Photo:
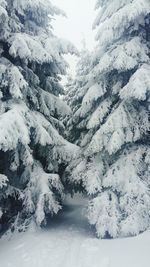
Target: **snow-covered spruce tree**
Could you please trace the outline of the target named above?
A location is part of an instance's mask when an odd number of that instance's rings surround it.
[[[91,53],[85,48],[81,51],[80,55],[79,62],[78,60],[76,71],[76,75],[75,79],[68,79],[68,83],[66,85],[66,91],[65,100],[67,103],[72,109],[74,116],[71,116],[67,124],[67,129],[68,137],[72,143],[73,141],[79,145],[80,145],[80,142],[83,138],[84,130],[85,128],[85,133],[87,133],[85,126],[84,127],[85,122],[83,122],[83,125],[79,123],[80,117],[78,113],[80,112],[80,108],[82,104],[82,101],[84,96],[87,91],[89,80],[88,74],[90,70],[91,62]]]
[[[70,114],[70,110],[63,101],[59,99],[59,94],[63,94],[63,89],[60,83],[60,75],[65,73],[67,65],[63,58],[63,53],[75,53],[76,51],[70,43],[64,40],[59,39],[52,33],[51,20],[54,15],[63,14],[63,12],[51,4],[50,0],[0,0],[0,218],[0,224],[7,225],[11,223],[16,218],[15,224],[29,223],[33,219],[39,225],[43,225],[46,221],[46,216],[50,214],[57,214],[61,207],[61,202],[63,195],[63,187],[60,177],[62,173],[62,169],[72,157],[76,150],[76,146],[72,145],[63,138],[64,126],[62,122],[62,118]]]
[[[150,177],[149,179],[150,167],[149,117],[150,101],[150,0],[98,0],[96,6],[98,13],[94,25],[98,30],[96,38],[97,40],[97,45],[92,58],[91,69],[88,75],[88,80],[85,87],[78,86],[77,95],[72,97],[71,101],[72,109],[74,109],[74,102],[77,107],[73,120],[77,121],[76,129],[81,129],[82,135],[80,142],[82,149],[82,155],[68,167],[67,172],[71,174],[71,182],[78,184],[82,183],[87,193],[90,197],[90,201],[88,207],[88,217],[90,224],[94,226],[96,230],[97,236],[102,238],[108,236],[115,238],[115,237],[136,235],[145,230],[150,226]],[[78,105],[73,101],[77,99]]]
[[[83,98],[88,89],[89,79],[88,74],[90,70],[91,62],[91,53],[84,47],[80,53],[79,61],[77,63],[76,71],[76,75],[75,79],[68,77],[68,81],[66,85],[65,86],[65,95],[64,99],[69,106],[70,106],[72,110],[73,116],[72,115],[64,121],[64,122],[66,126],[66,136],[68,140],[72,143],[75,143],[79,147],[81,146],[81,142],[87,132],[86,125],[86,121],[81,118],[79,114],[80,114],[80,110],[82,103]],[[64,176],[64,182],[66,191],[67,191],[73,195],[73,193],[78,192],[84,192],[83,180],[81,179],[78,180],[78,174],[72,182],[72,164],[76,164],[76,160],[74,160],[71,164]],[[82,149],[78,151],[79,163],[81,160]]]

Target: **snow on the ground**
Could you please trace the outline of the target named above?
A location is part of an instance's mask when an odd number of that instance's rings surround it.
[[[11,240],[0,240],[0,267],[150,267],[150,231],[143,234],[135,238],[131,238],[112,240],[99,240],[92,234],[92,230],[89,226],[85,217],[84,202],[82,203],[80,199],[70,200],[67,202],[63,213],[60,213],[59,217],[50,222],[49,227],[45,230],[37,230],[15,235]]]

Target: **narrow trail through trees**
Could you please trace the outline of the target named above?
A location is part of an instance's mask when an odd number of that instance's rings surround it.
[[[59,212],[59,214],[55,217],[49,221],[48,228],[49,229],[64,230],[68,229],[68,231],[74,231],[82,236],[88,236],[93,237],[94,233],[92,233],[92,231],[91,226],[90,226],[86,217],[86,209],[87,199],[86,199],[81,195],[77,194],[72,198],[69,196],[67,196],[63,206],[63,210]]]

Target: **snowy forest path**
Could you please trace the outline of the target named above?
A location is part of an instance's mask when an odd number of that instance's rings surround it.
[[[66,200],[63,211],[59,213],[59,215],[50,221],[46,229],[30,231],[26,233],[16,234],[10,241],[6,240],[0,240],[0,267],[77,267],[149,267],[149,254],[150,232],[146,232],[142,235],[135,238],[111,240],[98,240],[93,234],[93,232],[86,219],[86,200],[78,196],[79,197],[73,199],[69,198]]]
[[[57,224],[58,229],[65,231],[68,229],[68,233],[71,233],[70,240],[64,254],[64,258],[62,260],[60,267],[62,266],[69,267],[73,266],[80,267],[85,265],[81,264],[82,253],[83,243],[85,239],[89,236],[89,237],[93,237],[92,231],[90,225],[89,225],[85,214],[86,212],[86,199],[77,194],[72,200],[71,196],[66,199],[65,204],[63,210],[58,217],[56,217],[50,224],[50,228],[54,223],[55,228]],[[86,266],[91,266],[89,265],[85,264],[87,265]]]

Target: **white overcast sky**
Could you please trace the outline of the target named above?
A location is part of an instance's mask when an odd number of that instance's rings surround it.
[[[94,11],[95,2],[97,2],[94,0],[53,0],[52,3],[62,9],[66,13],[67,17],[68,18],[65,18],[61,16],[56,17],[56,20],[53,22],[54,32],[58,37],[61,37],[70,40],[80,51],[83,47],[83,40],[85,39],[86,43],[86,47],[91,51],[94,46],[94,35],[95,35],[92,29],[92,25],[96,15]],[[66,58],[70,65],[70,72],[74,77],[77,59],[71,56],[67,56]]]
[[[57,17],[56,16],[56,20],[53,24],[55,29],[55,34],[61,37],[66,38],[73,42],[77,47],[79,49],[83,48],[82,47],[82,40],[85,38],[87,44],[87,48],[91,50],[93,48],[94,44],[94,34],[92,30],[92,25],[95,18],[94,6],[96,1],[94,0],[53,0],[52,3],[56,5],[65,11],[67,15],[67,18]]]

